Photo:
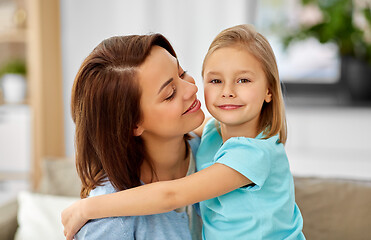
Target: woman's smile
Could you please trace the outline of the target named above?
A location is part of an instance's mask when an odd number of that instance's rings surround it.
[[[195,100],[192,104],[182,115],[186,114],[187,113],[192,113],[198,111],[200,109],[201,105],[200,101],[197,99],[195,99]]]

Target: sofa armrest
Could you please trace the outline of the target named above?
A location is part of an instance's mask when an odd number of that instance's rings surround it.
[[[1,206],[0,207],[0,239],[3,240],[13,240],[18,226],[17,221],[17,213],[18,207],[17,200],[15,199]]]

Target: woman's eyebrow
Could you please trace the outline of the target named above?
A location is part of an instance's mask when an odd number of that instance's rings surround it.
[[[171,78],[168,80],[163,84],[161,86],[158,92],[158,95],[162,90],[163,89],[173,81],[173,78]]]

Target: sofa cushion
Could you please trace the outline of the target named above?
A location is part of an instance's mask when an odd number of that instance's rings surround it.
[[[74,197],[66,197],[51,195],[41,194],[24,191],[19,193],[18,198],[19,209],[18,212],[18,223],[19,227],[16,233],[15,240],[38,240],[42,239],[55,240],[64,240],[65,238],[63,232],[63,226],[61,222],[61,211],[79,199]]]
[[[80,192],[81,188],[81,182],[79,178],[76,170],[75,163],[73,158],[47,158],[43,160],[42,167],[42,179],[40,183],[40,187],[37,192],[45,194],[57,195],[62,196],[66,196],[79,197]]]
[[[307,239],[326,240],[334,239],[338,240],[359,239],[370,239],[371,233],[371,181],[344,180],[338,179],[314,178],[305,178],[295,177],[295,181],[296,201],[302,213],[304,221],[304,227],[303,232]]]
[[[17,212],[18,206],[17,201],[13,200],[15,201],[10,201],[0,207],[0,239],[3,240],[12,240],[14,237],[14,235],[18,226],[17,223]]]

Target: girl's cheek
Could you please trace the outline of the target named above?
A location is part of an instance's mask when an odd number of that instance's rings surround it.
[[[212,89],[211,89],[207,87],[204,89],[204,93],[205,99],[207,98],[211,98],[215,92],[213,93]]]

